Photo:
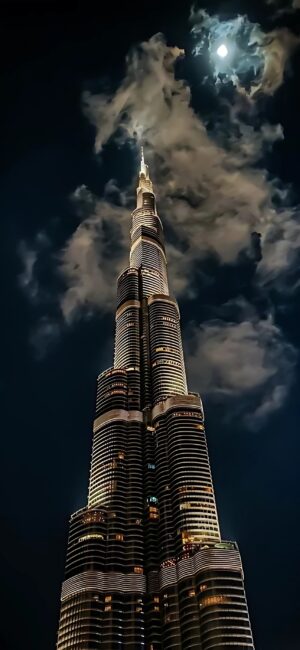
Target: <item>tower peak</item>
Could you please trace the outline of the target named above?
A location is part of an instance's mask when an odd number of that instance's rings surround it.
[[[143,204],[143,193],[153,193],[153,186],[150,178],[148,165],[145,163],[144,152],[144,148],[145,147],[141,146],[140,153],[140,166],[138,183],[137,190],[137,207],[141,207]],[[153,208],[155,210],[155,203]]]
[[[140,170],[140,174],[144,174],[147,178],[147,175],[149,175],[148,170],[148,168],[146,164],[145,165],[144,152],[144,148],[145,147],[141,146],[141,155]]]

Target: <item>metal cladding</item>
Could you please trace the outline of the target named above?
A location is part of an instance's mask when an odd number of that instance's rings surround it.
[[[142,154],[137,193],[137,206],[132,215],[130,266],[118,278],[114,367],[98,376],[88,505],[71,516],[65,574],[62,592],[57,650],[112,650],[116,649],[149,650],[250,650],[254,648],[246,600],[241,560],[236,543],[221,540],[205,433],[203,408],[199,395],[188,392],[182,345],[178,303],[169,295],[166,259],[162,224],[157,212],[152,183]]]

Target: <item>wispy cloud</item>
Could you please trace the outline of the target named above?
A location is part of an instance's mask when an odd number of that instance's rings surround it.
[[[22,241],[19,245],[18,250],[19,256],[23,266],[22,272],[20,273],[19,280],[20,286],[23,288],[27,295],[32,301],[36,299],[39,289],[38,284],[35,273],[35,265],[37,261],[38,257],[38,252],[37,248],[30,248],[26,242]]]
[[[279,286],[282,279],[296,265],[300,240],[300,227],[295,210],[283,208],[275,210],[273,199],[278,191],[274,182],[269,181],[267,172],[258,165],[265,149],[284,136],[280,125],[271,125],[251,119],[243,121],[239,115],[241,98],[239,92],[228,113],[227,136],[224,145],[217,123],[215,130],[209,133],[204,123],[193,110],[189,85],[175,76],[174,66],[182,51],[167,46],[162,35],[157,35],[132,50],[128,57],[125,77],[115,93],[84,94],[83,103],[85,113],[96,127],[95,151],[99,153],[112,137],[119,143],[143,141],[155,183],[159,209],[172,235],[172,243],[168,245],[171,285],[177,295],[190,295],[194,269],[206,258],[213,257],[221,264],[237,264],[242,253],[253,249],[253,232],[261,233],[262,262],[259,255],[254,255],[253,260],[259,262],[257,278],[261,285]],[[230,399],[239,394],[244,394],[253,418],[258,422],[269,412],[282,404],[291,380],[294,364],[293,349],[284,339],[272,316],[263,320],[244,311],[240,321],[211,321],[191,331],[198,359],[205,358],[205,368],[189,360],[190,374],[204,392]],[[131,187],[120,193],[114,180],[109,182],[102,198],[95,198],[84,185],[71,197],[82,221],[56,256],[57,271],[63,279],[65,287],[58,295],[61,312],[67,323],[73,322],[78,314],[89,314],[93,309],[112,310],[114,303],[114,286],[118,274],[127,263],[129,236],[129,211],[133,204]],[[286,64],[281,58],[280,69],[272,73],[272,93],[282,81],[281,73]],[[35,259],[32,255],[27,262],[28,287],[32,281]],[[258,84],[266,88],[268,75],[264,67]]]
[[[254,429],[260,426],[269,414],[282,406],[287,396],[293,379],[296,360],[296,354],[293,346],[286,342],[280,330],[275,324],[271,315],[262,320],[251,306],[241,302],[240,307],[240,320],[234,321],[217,319],[205,322],[199,327],[191,326],[187,335],[188,344],[187,367],[191,384],[193,390],[200,390],[204,396],[209,396],[216,404],[231,404],[230,408],[226,407],[225,416],[227,420],[242,418],[249,427]]]
[[[60,338],[61,332],[61,323],[49,316],[44,316],[38,321],[37,325],[31,333],[30,339],[30,343],[34,351],[35,357],[38,361],[40,361],[45,358],[54,347]]]
[[[196,41],[194,53],[198,55],[209,53],[212,72],[219,83],[231,81],[239,91],[242,91],[250,97],[256,97],[260,95],[273,95],[283,82],[285,73],[291,56],[299,45],[300,41],[298,37],[285,27],[275,29],[265,33],[259,24],[250,22],[246,15],[240,15],[224,21],[217,14],[211,15],[204,10],[192,11],[191,19],[193,24],[192,32]],[[227,43],[229,55],[223,61],[217,54],[217,48],[223,42]]]
[[[86,186],[77,189],[72,201],[79,204],[80,210],[87,208],[86,200],[92,208],[91,212],[80,224],[67,242],[65,247],[58,255],[59,272],[63,277],[67,289],[60,296],[61,310],[66,321],[71,322],[81,311],[87,314],[96,309],[104,311],[111,311],[115,304],[115,295],[112,289],[121,270],[128,264],[129,234],[129,209],[112,203],[108,201],[111,192],[118,189],[111,181],[106,189],[107,199],[97,200],[88,192]]]
[[[110,96],[85,95],[85,110],[97,128],[96,148],[99,152],[116,131],[123,134],[123,139],[141,137],[148,143],[147,152],[154,171],[160,210],[174,231],[177,242],[174,253],[176,264],[175,272],[180,281],[174,285],[175,290],[185,289],[189,283],[192,265],[208,254],[214,254],[223,262],[234,262],[242,250],[248,247],[253,230],[261,232],[264,252],[264,268],[275,275],[285,271],[295,257],[296,250],[300,243],[300,228],[292,210],[274,211],[273,200],[275,190],[274,183],[268,182],[267,173],[253,164],[259,159],[266,141],[270,144],[283,136],[281,127],[264,124],[259,128],[241,123],[234,116],[234,127],[224,149],[218,142],[218,138],[210,135],[192,107],[189,87],[181,80],[174,78],[174,64],[181,51],[166,46],[162,36],[158,35],[132,52],[127,62],[127,72],[124,80],[115,94]],[[285,249],[290,251],[291,258],[284,254],[280,240],[284,231]]]
[[[273,5],[278,8],[275,14],[275,18],[283,14],[292,13],[300,9],[300,0],[266,0],[266,4],[269,5]]]

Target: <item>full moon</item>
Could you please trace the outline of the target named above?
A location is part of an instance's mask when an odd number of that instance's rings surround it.
[[[220,58],[226,58],[228,54],[228,49],[225,44],[221,44],[217,50],[217,53]]]

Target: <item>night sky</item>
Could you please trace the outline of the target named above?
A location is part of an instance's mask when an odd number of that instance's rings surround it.
[[[0,633],[0,650],[53,650],[55,646],[69,515],[86,504],[96,375],[113,363],[115,279],[126,261],[140,138],[144,141],[169,246],[170,280],[180,304],[185,349],[191,388],[202,392],[206,413],[208,441],[223,539],[237,539],[244,565],[250,613],[257,650],[295,650],[300,647],[299,534],[299,472],[300,226],[298,212],[300,196],[300,49],[296,38],[300,31],[300,13],[293,2],[199,2],[212,16],[190,18],[191,3],[182,0],[99,3],[78,2],[2,3],[0,11],[1,83],[1,176],[0,180],[2,284],[1,353],[1,553],[3,605]],[[167,45],[185,49],[185,55],[167,61],[167,75],[172,75],[168,93],[151,102],[151,92],[161,81],[152,71],[162,64],[156,52],[167,51]],[[213,48],[224,36],[238,48],[224,69],[216,59]],[[125,77],[132,92],[118,111],[113,100]],[[140,95],[141,80],[131,86],[134,74],[149,79],[145,112]],[[174,107],[184,88],[191,89],[178,124]],[[187,135],[193,124],[201,125],[205,134]],[[141,67],[126,69],[127,52]],[[139,45],[159,33],[165,35],[152,40],[150,49]],[[157,111],[161,101],[168,107],[169,117]],[[113,125],[109,123],[115,110],[118,114]],[[234,22],[239,13],[245,17],[240,23]],[[249,42],[252,34],[258,35],[254,45]],[[274,34],[265,40],[262,33]]]

